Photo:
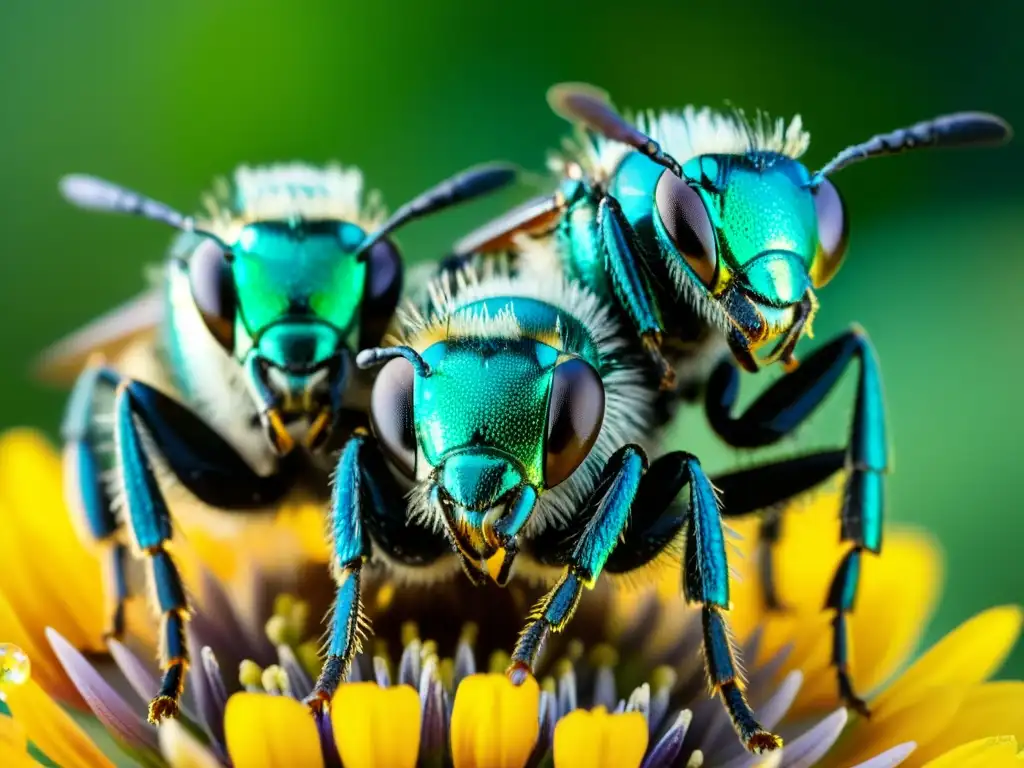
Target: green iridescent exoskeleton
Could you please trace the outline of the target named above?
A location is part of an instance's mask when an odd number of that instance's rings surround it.
[[[559,177],[555,192],[525,203],[461,240],[455,256],[510,252],[520,273],[548,276],[559,271],[584,284],[617,310],[655,364],[651,371],[662,391],[661,418],[668,422],[681,401],[702,401],[714,431],[730,446],[751,449],[775,444],[795,432],[818,408],[851,366],[860,367],[849,435],[842,448],[755,468],[715,482],[723,493],[725,515],[764,511],[760,532],[765,603],[770,610],[781,606],[774,589],[771,549],[780,536],[779,504],[846,469],[840,536],[851,546],[836,572],[824,603],[833,616],[833,663],[841,696],[855,711],[866,712],[849,676],[847,620],[855,599],[863,552],[881,552],[888,448],[880,369],[867,334],[856,326],[812,353],[799,366],[794,353],[801,336],[810,335],[820,290],[835,276],[846,256],[849,233],[848,210],[830,176],[863,159],[922,148],[996,145],[1009,140],[1011,128],[995,115],[965,112],[944,116],[879,135],[845,149],[813,174],[801,160],[810,142],[798,116],[788,123],[692,108],[642,113],[632,120],[619,115],[604,92],[581,83],[555,85],[548,97],[553,110],[580,127],[575,141],[550,164]],[[738,414],[739,370],[754,372],[778,360],[788,372]],[[714,605],[710,590],[698,602]]]
[[[169,546],[173,517],[153,467],[165,465],[176,482],[208,512],[268,513],[291,493],[328,499],[332,437],[339,443],[366,423],[365,402],[369,381],[351,376],[354,348],[379,343],[397,305],[402,283],[402,263],[389,234],[411,220],[501,187],[511,181],[515,171],[503,165],[483,166],[445,180],[385,218],[374,201],[364,201],[362,175],[355,169],[290,164],[260,168],[242,168],[205,198],[206,217],[188,217],[155,200],[93,177],[71,176],[62,180],[63,195],[81,207],[137,215],[168,224],[181,231],[170,250],[158,288],[71,338],[47,362],[69,366],[88,354],[84,373],[80,368],[62,429],[71,481],[67,484],[69,508],[78,511],[89,534],[106,549],[112,610],[110,635],[123,633],[128,553],[122,526],[134,541],[133,551],[145,561],[160,622],[162,680],[148,711],[152,723],[177,714],[190,652],[185,625],[191,611]],[[107,362],[92,353],[138,343],[137,355]],[[123,491],[117,503],[111,493],[114,486]]]

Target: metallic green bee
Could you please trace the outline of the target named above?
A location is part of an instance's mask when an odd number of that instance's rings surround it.
[[[354,434],[341,453],[331,511],[337,593],[327,659],[311,701],[327,701],[347,672],[360,645],[362,568],[367,561],[382,562],[410,579],[433,579],[461,568],[473,582],[506,584],[514,575],[547,576],[552,587],[531,612],[514,650],[509,675],[518,682],[532,671],[546,637],[568,625],[584,592],[603,574],[630,574],[666,554],[683,558],[686,597],[702,604],[707,670],[748,750],[775,750],[782,741],[762,729],[744,698],[723,610],[729,605],[728,566],[719,509],[713,487],[696,457],[683,451],[667,453],[649,465],[643,443],[651,431],[657,388],[651,385],[643,352],[620,332],[612,310],[583,287],[559,278],[509,277],[498,261],[486,261],[455,274],[443,272],[430,287],[426,310],[399,311],[400,331],[391,346],[365,350],[357,358],[358,366],[384,365],[374,384],[370,411],[373,434]],[[404,477],[409,490],[405,495],[393,486],[395,474]],[[746,481],[733,475],[714,481],[729,486]],[[684,504],[673,502],[688,487]]]
[[[402,291],[402,262],[389,234],[410,220],[495,189],[511,181],[515,172],[504,166],[481,167],[445,181],[385,218],[374,198],[362,199],[362,176],[358,170],[293,164],[240,170],[207,201],[207,217],[193,218],[131,191],[91,177],[71,176],[62,180],[63,195],[80,207],[137,215],[183,230],[173,243],[157,290],[69,339],[45,360],[50,369],[80,362],[86,350],[114,349],[134,334],[159,326],[162,340],[120,367],[94,362],[77,378],[63,426],[70,507],[78,512],[92,538],[106,545],[110,560],[111,635],[123,631],[123,607],[128,594],[125,522],[137,555],[143,556],[160,614],[162,683],[148,710],[152,722],[177,713],[189,656],[185,630],[188,607],[178,570],[166,548],[173,527],[165,492],[182,488],[187,498],[213,508],[248,514],[267,507],[310,480],[326,499],[331,437],[338,442],[366,419],[359,381],[350,376],[352,347],[378,343]],[[112,488],[102,477],[109,468],[117,479]]]
[[[846,622],[856,596],[862,552],[879,553],[882,545],[883,475],[889,466],[880,374],[867,334],[856,327],[817,350],[797,369],[794,351],[798,341],[809,330],[818,305],[815,293],[835,275],[846,254],[849,226],[845,205],[828,176],[859,160],[921,148],[998,144],[1010,139],[1010,128],[998,117],[981,113],[956,113],[881,135],[845,149],[814,174],[799,160],[810,142],[798,117],[788,124],[694,109],[641,115],[632,123],[619,116],[602,92],[589,86],[570,84],[553,87],[548,98],[555,111],[587,128],[552,165],[562,178],[556,192],[525,204],[468,236],[455,247],[455,256],[511,251],[519,255],[519,269],[549,274],[560,267],[619,310],[657,364],[665,391],[665,420],[680,397],[696,398],[702,390],[712,427],[731,447],[765,447],[792,433],[817,409],[849,366],[859,360],[860,375],[850,435],[844,449],[783,462],[761,470],[759,481],[724,492],[725,513],[769,507],[845,468],[848,475],[842,515],[842,538],[852,546],[839,566],[827,598],[835,632],[832,657],[842,698],[859,711],[866,711],[849,678]],[[789,371],[738,417],[732,414],[738,395],[738,368],[752,372],[780,360]],[[760,535],[766,550],[779,535],[778,517],[766,514]],[[778,606],[766,553],[765,592],[769,606]]]

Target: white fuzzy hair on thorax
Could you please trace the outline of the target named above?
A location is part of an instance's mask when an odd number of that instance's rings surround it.
[[[565,482],[541,493],[538,504],[523,534],[529,538],[553,524],[563,524],[576,515],[588,499],[601,471],[613,453],[628,443],[646,444],[653,417],[653,403],[657,393],[645,381],[645,360],[636,354],[610,310],[584,287],[557,274],[537,275],[511,274],[504,258],[483,259],[453,274],[440,275],[428,288],[428,306],[425,312],[408,305],[399,314],[400,332],[393,341],[422,349],[433,342],[454,338],[522,338],[523,331],[514,313],[515,298],[528,298],[550,304],[586,328],[598,352],[598,365],[605,391],[605,417],[591,452]],[[418,483],[409,496],[410,517],[438,531],[444,526],[439,514],[428,505],[427,494],[429,483]],[[509,297],[509,309],[490,316],[482,312],[457,312],[461,308],[480,299]],[[550,331],[550,342],[558,344],[566,331],[559,322]]]
[[[386,213],[378,190],[366,190],[362,172],[357,168],[331,164],[322,167],[298,162],[260,166],[241,166],[236,169],[230,182],[224,178],[216,180],[211,191],[204,195],[203,202],[209,221],[203,223],[216,235],[227,242],[234,242],[242,226],[256,221],[300,219],[309,220],[339,220],[351,222],[370,232],[384,221]]]
[[[803,155],[809,146],[810,134],[804,130],[800,116],[796,115],[788,123],[782,118],[773,119],[760,112],[750,121],[741,111],[719,112],[708,107],[688,106],[680,110],[645,111],[627,119],[641,131],[652,138],[681,164],[698,155],[711,154],[741,154],[752,151],[777,152],[796,159]],[[568,164],[575,163],[596,180],[603,181],[611,175],[624,156],[634,150],[629,145],[600,136],[594,137],[579,129],[574,138],[566,140],[563,152],[550,157],[549,165],[554,172],[564,175]]]

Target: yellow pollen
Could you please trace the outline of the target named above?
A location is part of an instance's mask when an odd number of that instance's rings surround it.
[[[274,615],[266,622],[265,629],[265,633],[268,639],[276,646],[285,645],[289,645],[289,630],[288,623],[284,616],[278,615]]]
[[[248,689],[262,689],[262,677],[263,671],[259,665],[250,659],[246,659],[241,662],[239,668],[239,683]]]
[[[402,647],[406,646],[419,639],[419,629],[417,623],[413,621],[406,621],[401,628],[401,635]]]
[[[0,700],[4,700],[4,689],[10,686],[20,686],[28,681],[31,673],[31,663],[29,658],[19,646],[9,643],[0,643]]]
[[[478,636],[479,628],[477,624],[473,622],[468,622],[463,625],[460,637],[460,642],[464,642],[471,646],[475,644]]]
[[[488,668],[491,673],[499,674],[503,674],[511,662],[511,658],[508,653],[500,650],[496,650],[491,654]]]
[[[393,583],[389,582],[383,585],[378,591],[375,598],[377,610],[380,612],[386,611],[393,601],[397,589]]]
[[[608,644],[599,644],[592,649],[590,653],[590,659],[593,666],[600,667],[615,667],[618,663],[619,655],[616,649],[612,646]]]

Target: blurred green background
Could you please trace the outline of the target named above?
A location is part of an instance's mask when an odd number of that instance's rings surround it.
[[[782,116],[801,113],[814,138],[807,161],[816,167],[845,145],[944,111],[984,108],[1024,127],[1024,110],[1016,78],[1024,68],[1024,4],[978,0],[954,20],[942,17],[927,0],[864,0],[852,6],[779,0],[770,3],[592,2],[308,2],[45,2],[21,0],[0,9],[0,224],[6,252],[0,262],[1,428],[30,423],[55,433],[64,394],[32,383],[26,373],[33,355],[53,340],[140,289],[143,265],[158,259],[170,236],[158,224],[77,213],[59,200],[55,181],[67,171],[100,174],[188,209],[211,179],[238,164],[297,159],[359,164],[392,207],[458,168],[502,157],[541,172],[545,153],[567,130],[545,107],[544,90],[556,80],[586,80],[607,88],[623,108],[729,103]],[[854,320],[869,328],[883,364],[896,462],[889,493],[891,520],[929,527],[948,550],[947,589],[929,640],[984,606],[1023,600],[1020,390],[1024,271],[1024,141],[996,151],[928,152],[860,164],[836,177],[853,214],[852,252],[839,278],[823,292],[814,345]],[[524,188],[409,227],[398,237],[410,258],[432,258],[464,230],[538,190]],[[852,394],[849,384],[798,440],[799,447],[838,442],[845,434]],[[718,470],[737,461],[709,437],[699,412],[680,423],[677,440]],[[1024,676],[1024,647],[1003,673]],[[747,379],[745,397],[766,382]]]

